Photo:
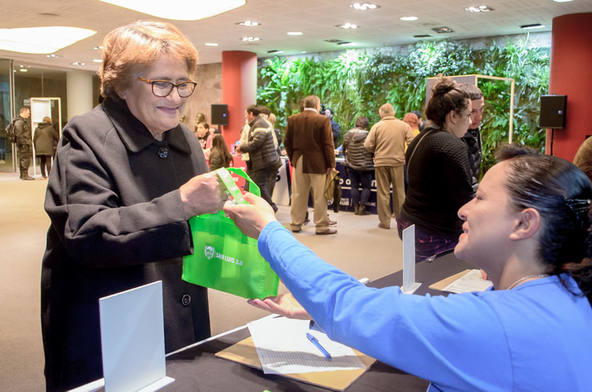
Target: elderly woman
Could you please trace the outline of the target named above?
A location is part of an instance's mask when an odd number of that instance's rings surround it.
[[[452,250],[458,241],[462,223],[457,214],[458,209],[472,198],[473,192],[466,144],[460,138],[466,133],[470,123],[471,103],[469,97],[460,85],[449,79],[443,79],[434,88],[432,97],[428,103],[426,110],[427,121],[423,130],[409,145],[405,156],[407,168],[408,182],[407,192],[400,216],[396,219],[400,238],[404,228],[415,224],[415,235],[416,261],[433,258],[438,254]]]
[[[403,294],[399,287],[368,288],[350,276],[325,263],[299,242],[274,218],[273,211],[261,200],[249,194],[246,198],[253,206],[225,206],[225,210],[248,236],[257,237],[259,249],[296,299],[331,338],[357,349],[381,361],[430,381],[429,391],[589,391],[592,379],[588,360],[592,351],[592,279],[590,219],[592,184],[584,174],[571,163],[551,156],[536,155],[517,148],[508,148],[499,155],[501,161],[486,173],[474,199],[463,206],[458,213],[463,222],[463,232],[455,249],[456,256],[486,271],[496,288],[482,292],[433,297]],[[307,315],[290,296],[251,301],[258,307],[291,316],[303,317]]]
[[[68,389],[102,377],[98,298],[159,280],[163,282],[165,348],[168,352],[210,336],[207,295],[206,290],[183,282],[181,256],[192,253],[192,242],[188,219],[195,215],[219,211],[223,204],[223,197],[215,174],[205,174],[208,170],[199,142],[188,128],[179,124],[180,111],[197,86],[193,79],[197,66],[197,52],[189,40],[171,24],[151,22],[138,22],[115,29],[107,35],[103,43],[103,61],[99,74],[104,102],[89,113],[73,118],[64,130],[48,186],[45,208],[51,220],[42,267],[42,328],[46,365],[45,370],[47,391]]]

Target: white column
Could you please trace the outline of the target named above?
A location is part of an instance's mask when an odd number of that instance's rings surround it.
[[[90,111],[93,107],[93,73],[89,71],[67,71],[67,120],[69,121],[73,117]]]

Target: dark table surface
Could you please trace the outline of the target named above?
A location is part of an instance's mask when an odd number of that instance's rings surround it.
[[[227,360],[215,357],[214,354],[249,336],[249,330],[245,327],[231,333],[189,348],[167,357],[166,372],[168,377],[173,377],[176,381],[162,390],[169,391],[233,391],[260,392],[267,390],[272,392],[281,391],[327,391],[327,389],[299,382],[278,375],[266,375],[260,370]],[[420,378],[407,374],[381,362],[377,361],[346,390],[350,392],[395,391],[413,392],[426,390],[428,382]],[[415,293],[421,294],[444,295],[442,291],[429,290],[428,286],[440,280],[470,267],[465,263],[457,259],[451,253],[437,258],[431,262],[424,262],[416,264],[416,280],[422,283]],[[378,288],[402,284],[402,270],[371,282],[369,286]]]

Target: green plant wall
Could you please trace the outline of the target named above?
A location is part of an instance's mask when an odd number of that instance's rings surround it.
[[[299,58],[292,62],[283,57],[268,58],[260,65],[257,96],[258,103],[266,105],[278,116],[278,126],[284,130],[287,117],[298,111],[299,100],[309,94],[318,95],[323,103],[334,110],[336,121],[341,125],[342,135],[349,129],[353,127],[358,116],[368,116],[372,125],[379,120],[378,107],[387,101],[394,105],[398,118],[410,111],[423,109],[425,94],[425,79],[439,74],[448,75],[479,74],[516,79],[513,142],[544,150],[545,131],[538,126],[539,96],[548,92],[550,48],[529,48],[527,35],[523,39],[501,46],[495,43],[484,49],[472,49],[467,42],[447,41],[423,41],[409,47],[408,54],[394,54],[390,51],[346,51],[337,57],[329,60],[317,60],[310,58]],[[484,152],[483,169],[489,168],[493,163],[493,152],[499,143],[508,139],[510,89],[507,83],[480,79],[479,84],[486,98],[486,106],[482,127]]]

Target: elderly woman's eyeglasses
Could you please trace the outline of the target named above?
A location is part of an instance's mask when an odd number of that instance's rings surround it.
[[[167,97],[172,91],[176,86],[178,94],[182,98],[186,98],[192,95],[196,87],[197,83],[192,81],[186,81],[178,83],[174,83],[169,81],[163,80],[151,80],[140,77],[137,79],[152,85],[152,92],[155,96],[160,97]]]

